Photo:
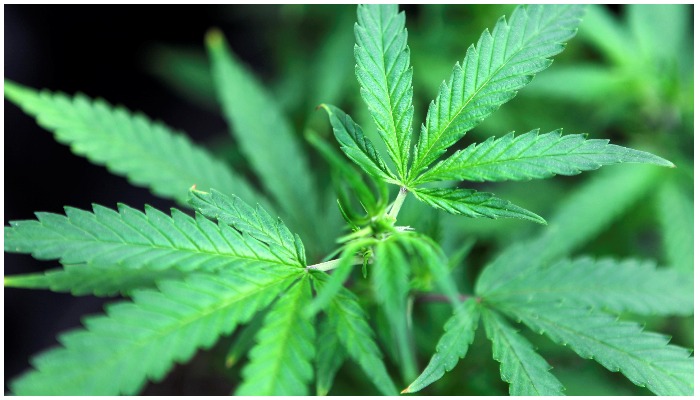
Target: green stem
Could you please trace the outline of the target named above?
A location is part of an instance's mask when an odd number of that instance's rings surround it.
[[[393,204],[389,214],[389,216],[396,220],[399,212],[407,195],[408,191],[406,187],[402,186],[400,189],[396,199]]]
[[[340,259],[336,259],[308,266],[305,269],[309,270],[328,271],[337,268],[340,262]],[[364,259],[361,257],[355,257],[352,262],[352,265],[358,265],[363,263]]]

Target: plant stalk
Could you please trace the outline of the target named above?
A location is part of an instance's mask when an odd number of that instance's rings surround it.
[[[396,199],[393,204],[389,214],[394,220],[396,220],[399,212],[407,195],[407,189],[404,185],[400,189]]]
[[[338,267],[340,263],[340,259],[335,259],[324,262],[308,266],[305,268],[308,270],[329,271]],[[358,265],[363,263],[365,260],[361,257],[355,257],[352,261],[352,265]]]

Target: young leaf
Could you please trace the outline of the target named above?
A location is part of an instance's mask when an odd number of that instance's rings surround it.
[[[120,203],[119,212],[97,205],[93,205],[94,213],[66,207],[66,216],[49,213],[37,213],[38,220],[10,221],[11,227],[5,227],[5,252],[30,253],[39,260],[60,259],[63,264],[87,263],[122,269],[160,270],[175,269],[182,271],[201,271],[210,272],[236,265],[259,266],[282,265],[288,268],[299,267],[297,263],[277,254],[269,247],[246,234],[241,234],[227,225],[218,225],[199,215],[195,219],[173,208],[171,217],[147,205],[145,214]]]
[[[236,395],[262,395],[271,396],[275,395],[298,396],[308,395],[308,385],[313,377],[312,361],[315,356],[315,329],[312,321],[305,317],[301,311],[311,298],[310,278],[306,275],[284,293],[266,316],[262,328],[256,336],[257,344],[251,350],[249,354],[250,361],[242,371],[243,381],[236,391]]]
[[[294,237],[290,231],[279,218],[275,219],[271,216],[260,206],[253,208],[234,195],[229,196],[212,189],[210,193],[192,189],[190,191],[189,203],[197,211],[207,217],[233,227],[237,230],[267,244],[274,253],[281,254],[305,267],[307,261],[299,257]]]
[[[486,266],[479,276],[475,288],[477,295],[487,297],[499,287],[511,281],[516,280],[530,269],[544,264],[566,255],[604,229],[632,204],[642,198],[654,183],[659,172],[657,168],[645,166],[634,168],[611,168],[597,174],[564,201],[549,222],[548,228],[540,234],[529,240],[518,242],[508,247]]]
[[[40,125],[55,134],[56,140],[71,146],[72,152],[86,157],[93,163],[106,166],[111,172],[125,177],[134,185],[150,188],[155,194],[167,198],[172,198],[184,204],[187,198],[187,189],[195,184],[218,188],[230,193],[235,193],[247,201],[252,201],[260,197],[244,180],[229,170],[225,164],[211,156],[205,149],[194,144],[186,136],[148,118],[141,114],[134,114],[121,107],[114,107],[102,100],[93,100],[81,94],[71,98],[62,93],[38,92],[5,79],[4,93],[6,98],[19,106],[27,113],[35,117]]]
[[[269,266],[265,268],[237,268],[222,270],[217,276],[192,274],[184,281],[164,281],[158,283],[158,290],[141,290],[134,293],[132,302],[123,302],[107,306],[105,315],[84,320],[86,328],[69,332],[58,337],[63,346],[40,354],[32,362],[35,369],[21,376],[9,385],[15,395],[133,395],[138,393],[147,380],[160,381],[175,362],[184,363],[191,358],[197,349],[211,347],[220,335],[230,333],[236,325],[248,321],[256,311],[264,308],[300,274],[281,267]]]
[[[447,372],[451,371],[456,365],[459,359],[464,358],[470,345],[472,344],[477,327],[481,308],[474,298],[470,298],[464,302],[460,308],[456,310],[454,315],[450,318],[444,326],[445,332],[439,341],[436,347],[436,352],[432,357],[428,365],[418,378],[405,389],[401,393],[413,393],[418,391],[441,378]]]
[[[693,315],[693,282],[683,275],[672,269],[656,269],[653,262],[644,262],[629,260],[619,262],[611,259],[594,260],[588,257],[583,257],[572,261],[564,260],[544,267],[531,269],[519,279],[507,283],[488,295],[489,302],[494,304],[507,303],[525,303],[532,300],[557,302],[563,300],[579,303],[586,306],[618,312],[631,312],[642,315]]]
[[[673,163],[649,153],[610,144],[608,140],[597,139],[587,140],[585,135],[579,134],[561,136],[561,130],[540,134],[537,129],[515,137],[512,132],[498,139],[490,138],[480,144],[473,144],[439,163],[419,178],[417,183],[448,180],[491,181],[524,180],[548,178],[557,175],[575,175],[585,171],[594,170],[606,165],[626,162],[654,164],[669,167],[674,167]]]
[[[656,394],[668,396],[681,395],[687,396],[693,394],[693,359],[687,350],[670,344],[668,337],[653,332],[643,332],[641,327],[636,323],[616,320],[613,316],[564,303],[540,302],[524,303],[501,308],[514,318],[521,320],[533,330],[545,334],[555,342],[567,346],[583,358],[594,359],[610,371],[620,372],[636,385],[646,387]]]
[[[347,357],[347,353],[341,344],[335,331],[333,326],[329,323],[327,318],[324,318],[319,324],[316,349],[316,395],[321,396],[327,395],[331,388],[336,374]]]
[[[453,214],[462,215],[473,218],[484,217],[496,219],[497,218],[516,218],[528,220],[542,224],[546,224],[545,220],[538,215],[504,200],[494,197],[492,193],[479,192],[469,189],[432,189],[418,188],[413,190],[414,195],[420,200],[430,205],[435,208],[443,210]]]
[[[398,12],[398,5],[381,4],[359,5],[357,10],[358,22],[355,26],[356,45],[355,50],[355,73],[361,88],[361,94],[376,124],[380,135],[387,147],[389,156],[397,167],[398,175],[402,181],[406,178],[410,149],[412,122],[414,109],[412,103],[412,70],[409,66],[410,54],[407,44],[407,31],[405,27],[405,14]]]
[[[418,372],[411,342],[408,319],[407,298],[409,290],[409,266],[398,242],[394,240],[388,239],[377,243],[374,250],[374,261],[371,268],[371,277],[377,301],[381,306],[390,325],[393,340],[397,347],[402,374],[405,381],[410,381]]]
[[[183,279],[188,273],[175,269],[156,270],[117,268],[111,265],[77,264],[70,264],[60,268],[54,269],[41,273],[5,276],[4,283],[5,287],[36,289],[46,289],[56,292],[63,292],[70,293],[75,296],[92,295],[100,297],[115,296],[120,294],[129,296],[133,290],[140,289],[155,288],[158,281],[170,279],[174,280]]]
[[[337,336],[350,357],[357,362],[374,385],[385,395],[396,395],[396,388],[390,377],[382,360],[380,351],[375,342],[373,332],[368,324],[366,315],[354,294],[345,288],[341,288],[330,304],[327,313],[329,322],[334,328]],[[327,279],[326,275],[319,273],[314,273],[314,282],[319,288],[323,288]]]
[[[666,182],[657,193],[657,214],[661,228],[665,258],[671,267],[692,277],[694,266],[694,247],[693,240],[694,234],[693,217],[694,213],[692,197],[683,193],[678,185]]]
[[[212,65],[212,73],[223,111],[232,133],[241,147],[242,151],[260,178],[263,185],[273,196],[289,220],[302,229],[308,238],[317,238],[318,230],[308,222],[312,220],[320,207],[316,204],[317,199],[313,194],[318,192],[312,178],[313,174],[291,124],[278,107],[276,103],[254,77],[231,52],[221,32],[214,30],[207,35],[206,41]],[[325,237],[315,241],[322,243]]]
[[[346,155],[363,169],[367,174],[390,183],[400,184],[400,183],[383,160],[370,140],[364,134],[360,126],[353,121],[350,116],[346,114],[341,110],[334,106],[325,104],[320,105],[328,114],[336,139],[340,145],[341,149]]]
[[[497,313],[487,308],[483,308],[481,313],[487,337],[493,342],[493,358],[500,363],[501,380],[509,383],[509,393],[513,396],[564,396],[564,387],[549,371],[552,367],[534,350],[531,344]]]
[[[430,104],[425,124],[421,129],[410,176],[414,180],[419,174],[465,134],[503,104],[513,98],[517,92],[531,81],[535,74],[547,68],[551,63],[550,58],[564,50],[564,42],[574,36],[585,6],[575,5],[530,5],[516,8],[508,22],[502,16],[498,21],[491,35],[488,30],[484,31],[476,46],[470,46],[462,64],[456,64],[447,83],[442,82],[437,99]]]

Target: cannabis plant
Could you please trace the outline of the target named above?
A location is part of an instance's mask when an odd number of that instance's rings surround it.
[[[160,381],[175,364],[189,361],[198,349],[210,348],[221,338],[234,337],[227,359],[229,367],[247,353],[247,362],[233,386],[239,395],[306,395],[313,383],[317,394],[327,394],[345,360],[353,362],[380,394],[415,393],[440,380],[465,357],[482,324],[494,359],[500,363],[500,377],[513,395],[561,395],[566,389],[520,327],[526,327],[660,395],[692,395],[694,363],[689,351],[619,315],[692,315],[692,282],[675,270],[658,268],[651,261],[566,256],[598,231],[630,197],[627,189],[655,174],[655,169],[628,166],[586,184],[560,207],[540,233],[506,247],[482,269],[473,285],[454,279],[452,267],[463,264],[468,249],[448,255],[434,235],[403,223],[401,211],[411,196],[430,208],[467,218],[514,218],[545,225],[544,217],[479,189],[481,182],[520,181],[575,174],[616,163],[642,163],[673,168],[673,163],[652,154],[561,131],[510,133],[451,151],[464,135],[509,100],[552,62],[576,32],[585,8],[576,5],[518,6],[509,18],[502,17],[473,44],[440,87],[415,138],[412,73],[404,14],[392,5],[358,6],[355,28],[355,73],[381,147],[341,108],[325,103],[318,107],[326,113],[340,150],[309,130],[305,136],[330,167],[332,192],[318,184],[291,125],[274,101],[230,51],[220,31],[211,31],[206,38],[217,95],[241,152],[260,181],[257,187],[184,135],[146,117],[86,96],[37,91],[6,80],[4,94],[74,151],[160,196],[193,208],[193,214],[173,208],[168,214],[146,205],[144,211],[119,203],[116,210],[96,204],[90,212],[66,206],[64,215],[36,212],[37,220],[13,221],[5,229],[5,250],[61,262],[62,267],[42,273],[5,277],[5,286],[48,289],[77,295],[122,296],[126,299],[106,306],[104,315],[85,318],[83,328],[59,335],[60,346],[33,357],[32,369],[9,383],[13,393],[23,395],[104,395],[137,394],[148,381]],[[416,298],[445,303],[451,311],[439,324],[422,325],[413,307]],[[431,359],[419,362],[415,335],[431,331],[437,340]],[[620,190],[601,194],[611,184]],[[382,354],[390,355],[389,368]]]

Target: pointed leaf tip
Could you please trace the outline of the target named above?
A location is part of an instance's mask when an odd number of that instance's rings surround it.
[[[221,46],[224,42],[224,37],[222,32],[219,28],[213,27],[215,28],[210,28],[207,32],[205,36],[205,40],[206,44],[210,47],[217,47]]]

